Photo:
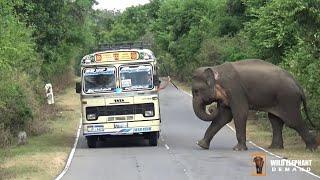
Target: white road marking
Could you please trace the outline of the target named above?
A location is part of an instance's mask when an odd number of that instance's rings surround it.
[[[179,90],[188,95],[192,97],[192,94],[190,94],[187,92],[179,88]]]
[[[228,124],[226,125],[235,133],[236,133],[235,129],[231,126]]]
[[[166,149],[169,150],[170,149],[168,145],[166,143],[165,145]]]
[[[313,173],[309,171],[306,171],[305,169],[295,165],[296,164],[291,164],[290,161],[287,160],[282,157],[271,152],[257,145],[251,141],[247,141],[251,144],[257,148],[267,153],[272,156],[282,159],[292,165],[300,170],[313,176],[320,179],[320,176]],[[231,126],[228,124],[227,123],[227,127],[231,129],[234,133],[236,133],[235,129]],[[192,95],[188,93],[183,90],[180,89],[180,91],[181,91],[188,95],[192,97]]]
[[[80,133],[82,126],[82,122],[80,117],[80,122],[77,132],[76,138],[72,149],[70,153],[66,164],[64,169],[63,170],[59,175],[59,176],[56,177],[55,180],[60,180],[65,174],[68,170],[72,161],[72,159],[73,159],[77,144],[79,139]]]

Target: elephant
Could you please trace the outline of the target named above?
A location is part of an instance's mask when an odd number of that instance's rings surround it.
[[[233,119],[236,132],[236,137],[238,142],[232,149],[238,151],[247,150],[246,141],[246,123],[249,110],[267,111],[273,132],[272,142],[269,148],[283,149],[283,141],[282,132],[284,124],[289,127],[297,131],[307,145],[305,147],[313,151],[319,146],[319,139],[310,133],[306,123],[303,121],[300,109],[301,103],[303,103],[305,113],[311,124],[306,105],[306,98],[303,89],[290,73],[277,66],[262,60],[256,59],[248,59],[234,62],[228,62],[212,67],[201,67],[195,70],[192,77],[192,102],[195,115],[200,119],[204,121],[210,121],[211,123],[207,129],[203,138],[196,143],[201,147],[208,150],[212,139],[219,130]],[[217,107],[213,109],[211,113],[207,110],[207,106],[213,103],[217,103]]]

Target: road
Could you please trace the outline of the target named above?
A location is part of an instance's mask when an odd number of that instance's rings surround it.
[[[162,123],[161,127],[162,129],[158,147],[150,147],[145,139],[134,137],[126,137],[106,140],[108,141],[98,144],[98,148],[92,149],[87,148],[86,142],[83,136],[80,137],[75,154],[69,169],[63,178],[64,180],[75,179],[87,179],[138,180],[180,180],[193,179],[197,180],[206,179],[228,180],[262,179],[280,179],[301,180],[318,179],[306,173],[298,171],[294,172],[273,172],[270,163],[270,159],[279,159],[267,154],[266,167],[266,176],[251,176],[255,168],[252,161],[251,153],[263,152],[249,143],[247,143],[249,150],[242,152],[233,151],[232,148],[236,143],[235,133],[231,129],[226,126],[215,136],[209,150],[204,150],[195,145],[196,141],[202,137],[209,123],[201,121],[194,115],[191,102],[191,97],[185,93],[177,90],[172,86],[168,86],[166,89],[161,91],[160,96]]]

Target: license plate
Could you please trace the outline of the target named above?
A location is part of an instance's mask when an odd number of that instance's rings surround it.
[[[88,131],[95,132],[103,132],[104,130],[104,126],[102,125],[98,125],[94,126],[88,126]]]
[[[124,123],[116,123],[114,124],[114,128],[127,128],[128,127],[128,123],[126,122]]]
[[[140,132],[147,132],[151,131],[151,127],[137,127],[139,128],[135,128],[134,131],[135,133]]]

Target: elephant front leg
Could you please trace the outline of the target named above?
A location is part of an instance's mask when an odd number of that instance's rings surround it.
[[[221,128],[232,120],[232,113],[230,109],[221,107],[220,109],[219,107],[219,112],[216,118],[212,121],[210,125],[207,129],[205,133],[204,138],[198,141],[197,143],[201,148],[205,149],[209,149],[210,143],[212,139],[215,135]]]
[[[238,144],[233,147],[233,150],[237,151],[241,151],[246,150],[248,149],[246,145],[246,125],[248,110],[244,111],[242,111],[238,113],[235,113],[234,118],[235,127]]]
[[[260,172],[259,167],[259,166],[256,166],[256,173],[259,174],[259,170]]]

